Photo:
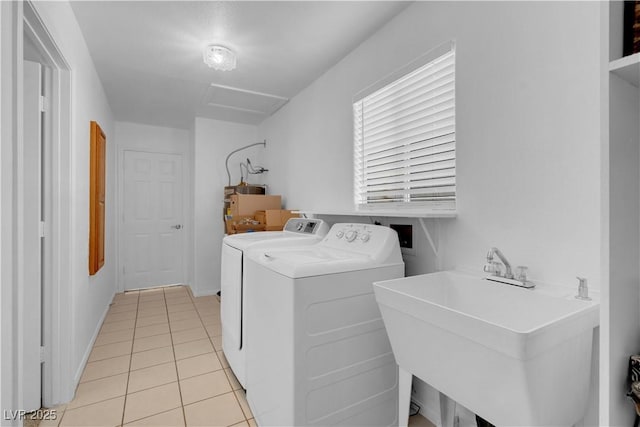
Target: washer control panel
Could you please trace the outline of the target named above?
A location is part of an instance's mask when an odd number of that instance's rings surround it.
[[[321,237],[327,233],[329,227],[324,221],[317,219],[292,218],[287,221],[284,227],[284,231],[298,233],[300,234],[317,235]]]
[[[326,239],[327,240],[340,241],[349,244],[366,244],[371,240],[373,235],[380,234],[386,234],[387,232],[386,227],[382,227],[363,224],[335,224]]]
[[[397,235],[396,231],[388,227],[377,225],[354,223],[337,223],[332,226],[329,232],[318,245],[335,249],[358,253],[372,257],[380,257],[384,258],[389,257],[402,259]]]

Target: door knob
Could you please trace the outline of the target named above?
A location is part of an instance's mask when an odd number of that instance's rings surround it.
[[[179,224],[177,225],[171,226],[171,228],[173,228],[177,230],[180,230],[182,227],[183,226]]]

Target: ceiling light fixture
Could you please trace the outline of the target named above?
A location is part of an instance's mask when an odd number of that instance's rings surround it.
[[[236,54],[228,48],[218,45],[211,44],[206,46],[203,52],[203,59],[205,64],[214,69],[224,71],[229,71],[236,68]]]

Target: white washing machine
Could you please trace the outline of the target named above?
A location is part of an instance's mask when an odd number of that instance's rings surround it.
[[[247,398],[259,426],[345,425],[356,426],[397,426],[398,407],[397,398],[398,370],[373,291],[373,281],[404,277],[404,266],[396,232],[390,228],[363,224],[335,224],[320,243],[307,247],[248,250],[245,268],[247,293],[246,304],[247,338],[251,344],[247,352]]]
[[[223,350],[231,368],[242,386],[246,389],[246,336],[243,325],[245,316],[243,308],[244,304],[246,284],[243,272],[244,258],[243,254],[248,248],[255,247],[300,246],[309,245],[317,243],[328,233],[329,227],[324,221],[315,219],[291,218],[285,225],[283,231],[247,233],[226,236],[223,240],[221,260],[221,308],[222,342]]]

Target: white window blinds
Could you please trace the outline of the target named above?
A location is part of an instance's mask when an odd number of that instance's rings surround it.
[[[452,44],[447,46],[446,52],[397,78],[357,99],[353,104],[354,120],[354,167],[355,201],[357,207],[364,208],[418,207],[422,205],[434,208],[455,209],[456,186],[455,143],[455,52]]]

